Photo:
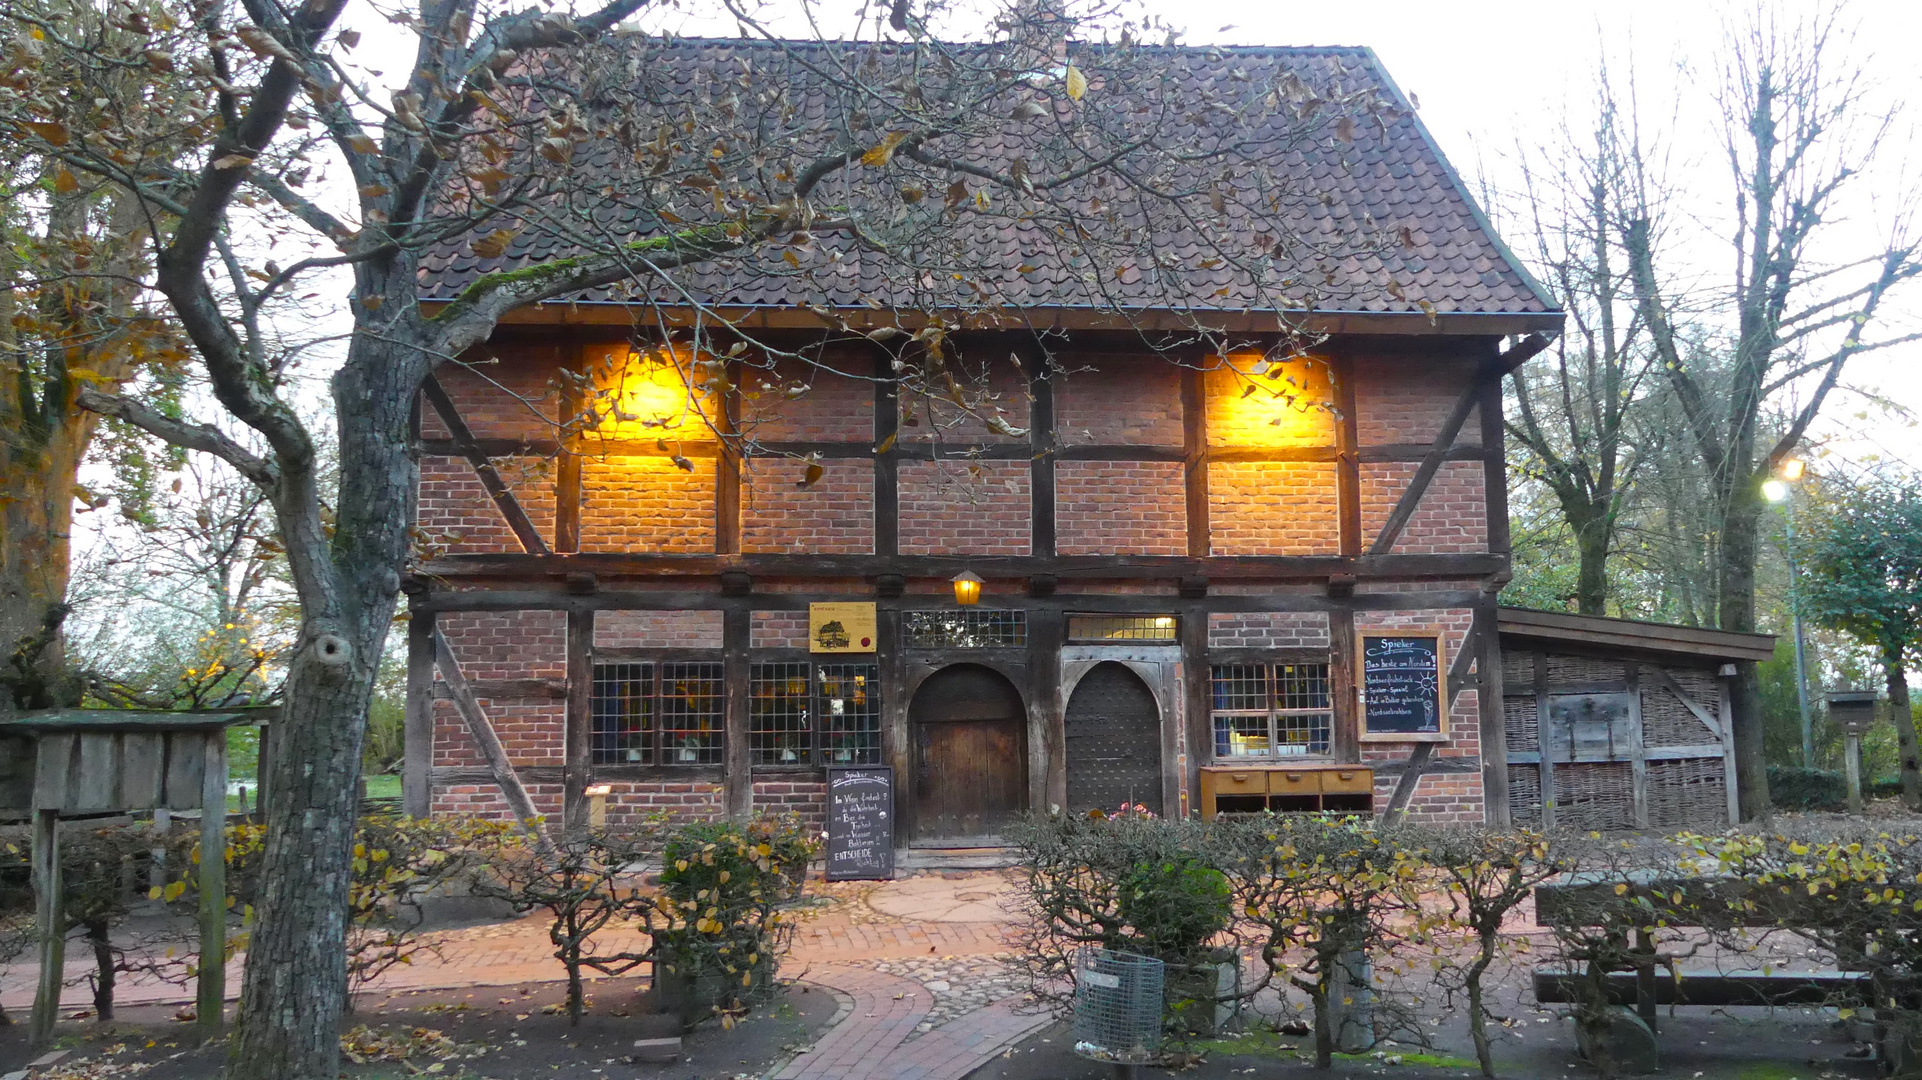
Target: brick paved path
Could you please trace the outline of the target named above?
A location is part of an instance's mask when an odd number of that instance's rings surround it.
[[[815,1046],[775,1074],[772,1080],[958,1080],[1025,1036],[1051,1022],[1049,1016],[1020,1014],[1013,999],[979,1009],[916,1037],[913,1031],[932,1006],[932,997],[919,983],[856,966],[826,966],[809,970],[806,980],[846,993],[854,1002],[849,1016],[819,1040]]]

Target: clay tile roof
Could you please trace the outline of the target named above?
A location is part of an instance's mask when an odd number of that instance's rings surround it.
[[[1296,232],[1347,245],[1346,251],[1301,252],[1298,266],[1276,247],[1275,275],[1297,274],[1328,284],[1315,309],[1365,314],[1531,316],[1538,325],[1559,315],[1554,301],[1505,246],[1371,50],[1361,48],[1279,47],[1175,47],[1163,51],[1185,94],[1216,84],[1275,83],[1292,72],[1302,80],[1349,90],[1375,88],[1391,105],[1384,122],[1356,123],[1351,142],[1296,145],[1259,162],[1293,191],[1316,194],[1282,216]],[[1204,269],[1215,236],[1168,234],[1156,247],[1169,257],[1163,267],[1117,269],[1092,286],[1084,269],[1065,264],[1054,241],[1009,216],[963,217],[964,241],[1005,305],[1018,309],[1087,308],[1245,312],[1268,303],[1225,266]],[[817,263],[798,275],[778,251],[749,255],[683,273],[676,283],[705,304],[748,308],[930,306],[926,278],[910,291],[896,270],[881,272],[858,247],[816,245]],[[650,65],[676,67],[683,78],[737,71],[751,61],[758,76],[785,79],[797,87],[801,115],[827,126],[824,95],[807,90],[805,68],[792,58],[823,45],[711,39],[642,39]],[[570,253],[558,229],[529,229],[516,235],[497,256],[476,255],[465,238],[422,255],[423,298],[448,300],[479,276]],[[599,237],[640,238],[648,231],[615,200],[584,206],[577,192],[570,210]],[[603,170],[612,192],[628,163],[609,145],[590,145],[574,159],[575,170]],[[983,138],[968,150],[975,160],[1010,162],[1022,154],[1018,133]],[[1393,240],[1362,251],[1345,239],[1365,232]],[[618,302],[622,294],[601,288],[567,302]],[[1244,230],[1250,246],[1278,219],[1271,217]]]

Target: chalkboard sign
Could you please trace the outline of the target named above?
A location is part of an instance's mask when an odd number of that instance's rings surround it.
[[[1359,673],[1363,738],[1387,741],[1444,741],[1447,705],[1441,632],[1421,630],[1361,635]]]
[[[828,768],[827,847],[826,877],[829,881],[891,879],[894,875],[894,798],[892,769],[884,766]]]

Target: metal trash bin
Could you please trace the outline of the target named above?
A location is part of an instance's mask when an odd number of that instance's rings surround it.
[[[1158,1059],[1163,1029],[1165,971],[1162,960],[1135,954],[1099,949],[1083,949],[1076,959],[1073,1033],[1075,1054],[1089,1059],[1120,1064],[1151,1064]]]

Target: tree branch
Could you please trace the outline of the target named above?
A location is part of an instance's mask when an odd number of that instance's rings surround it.
[[[173,418],[124,397],[108,394],[83,385],[75,397],[81,407],[104,416],[111,416],[149,433],[174,446],[207,453],[226,461],[250,481],[271,492],[279,479],[278,469],[273,463],[246,450],[212,425],[194,424]]]

